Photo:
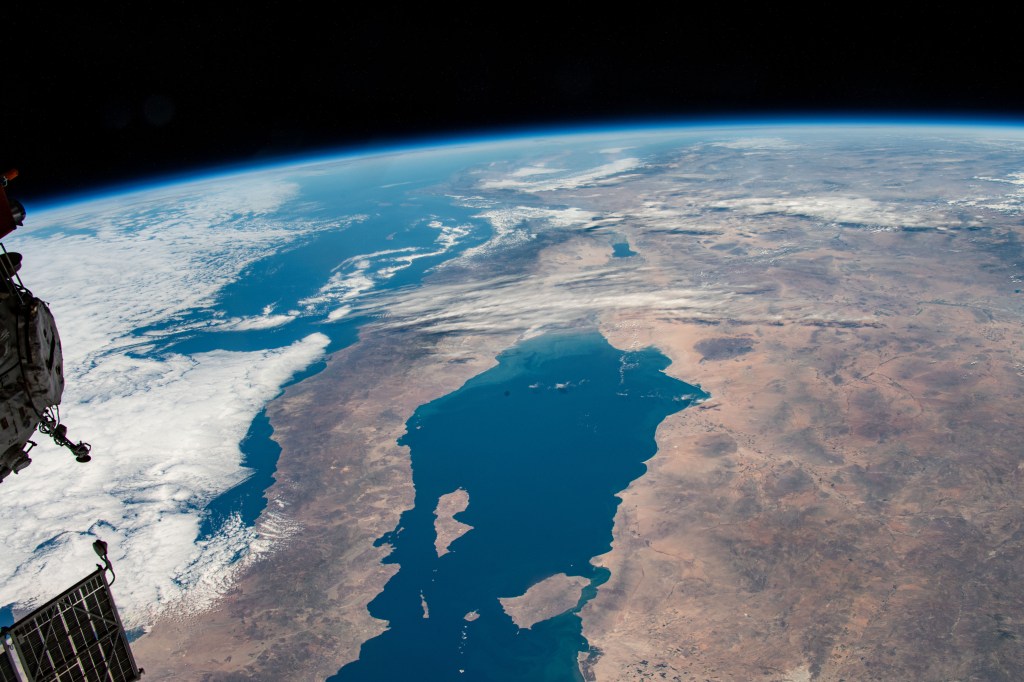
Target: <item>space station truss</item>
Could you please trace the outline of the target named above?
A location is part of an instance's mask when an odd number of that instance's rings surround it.
[[[0,657],[0,682],[126,682],[140,679],[140,671],[133,657],[103,569],[98,569],[75,585],[2,632],[5,656]]]

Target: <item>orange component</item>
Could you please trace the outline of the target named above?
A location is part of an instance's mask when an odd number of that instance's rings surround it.
[[[13,180],[18,177],[19,173],[18,169],[11,169],[3,174],[3,178],[8,181]]]

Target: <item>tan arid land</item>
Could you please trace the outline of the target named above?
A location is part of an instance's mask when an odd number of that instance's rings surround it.
[[[499,598],[502,607],[520,629],[528,629],[537,623],[565,612],[575,607],[579,600],[583,588],[590,582],[578,576],[571,576],[561,573],[549,577],[533,585],[523,594],[518,596]]]
[[[387,627],[365,611],[396,567],[380,563],[388,548],[372,546],[413,502],[408,453],[395,442],[414,410],[495,364],[494,356],[520,338],[552,328],[597,328],[619,349],[655,346],[673,361],[667,373],[707,390],[712,398],[663,421],[648,471],[620,494],[612,551],[594,560],[612,575],[580,612],[591,649],[579,657],[586,680],[1014,680],[1024,674],[1024,509],[1024,293],[1023,210],[1010,181],[988,182],[982,159],[952,165],[929,153],[886,160],[884,148],[807,153],[802,165],[769,146],[761,158],[725,145],[688,150],[646,172],[500,195],[513,205],[576,207],[596,218],[592,232],[528,216],[542,249],[521,273],[442,271],[422,287],[379,302],[384,317],[364,329],[359,343],[331,357],[326,371],[290,389],[268,410],[283,450],[269,507],[301,528],[274,555],[253,567],[210,612],[189,620],[166,618],[136,644],[137,659],[155,679],[318,679],[358,656],[359,644]],[[611,259],[611,243],[626,239],[639,256]],[[494,178],[515,169],[491,168]]]
[[[413,494],[408,453],[396,443],[409,416],[421,404],[457,389],[464,381],[492,366],[502,344],[515,339],[493,339],[494,354],[481,360],[454,346],[425,348],[368,339],[334,356],[323,373],[290,389],[269,410],[280,444],[295,457],[281,457],[267,508],[283,511],[302,528],[287,544],[229,590],[215,608],[198,616],[166,618],[133,646],[137,659],[152,679],[243,680],[324,679],[357,657],[361,643],[383,631],[386,624],[371,617],[365,607],[397,570],[397,566],[380,564],[389,549],[373,546],[375,540],[394,528],[402,511],[412,504]],[[430,355],[441,362],[416,363],[415,356]],[[349,373],[349,367],[365,367],[363,372]]]
[[[455,515],[466,510],[469,504],[469,495],[464,489],[460,488],[452,492],[440,496],[435,511],[435,531],[436,535],[435,546],[439,558],[448,552],[451,543],[472,529],[472,527],[455,519]]]

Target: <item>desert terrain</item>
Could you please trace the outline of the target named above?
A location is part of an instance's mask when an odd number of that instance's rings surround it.
[[[620,494],[611,551],[593,560],[612,575],[580,612],[590,649],[579,657],[587,680],[1014,680],[1024,671],[1024,593],[1019,588],[1024,555],[1024,407],[1020,213],[954,203],[973,188],[932,182],[928,158],[908,159],[863,181],[821,183],[826,171],[806,167],[803,182],[785,178],[779,168],[728,168],[730,149],[716,155],[688,156],[613,184],[549,190],[516,199],[546,206],[577,206],[599,217],[593,229],[556,229],[534,219],[536,252],[517,275],[510,266],[440,271],[424,287],[381,302],[380,319],[364,328],[359,343],[332,356],[324,373],[287,390],[268,410],[283,450],[267,510],[284,515],[300,529],[238,582],[213,611],[193,619],[164,619],[136,645],[137,658],[155,678],[219,679],[323,679],[357,656],[360,643],[386,628],[365,610],[397,567],[381,563],[388,549],[374,544],[413,502],[408,453],[395,443],[415,409],[494,365],[496,355],[517,340],[553,328],[597,328],[620,350],[654,346],[673,361],[667,372],[712,394],[708,401],[666,418],[657,432],[658,450],[644,474]],[[831,162],[830,170],[871,165],[860,153]],[[613,259],[611,244],[625,240],[638,255]]]

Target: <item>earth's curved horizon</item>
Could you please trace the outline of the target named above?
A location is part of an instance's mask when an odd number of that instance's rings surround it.
[[[432,632],[430,679],[516,679],[515,670],[547,669],[544,679],[959,679],[1014,680],[1024,672],[1024,594],[1018,586],[1024,549],[1024,411],[1018,399],[1024,390],[1024,127],[981,123],[805,121],[793,124],[741,122],[524,134],[276,163],[48,206],[7,241],[25,256],[25,284],[52,305],[64,342],[69,386],[62,409],[75,436],[94,442],[94,463],[74,469],[50,449],[0,491],[5,548],[0,604],[26,610],[89,571],[92,536],[107,540],[120,577],[114,591],[142,667],[158,679],[353,679],[364,643],[395,668],[371,679],[406,678],[420,665],[387,648],[385,611]],[[427,405],[485,411],[461,416],[509,446],[513,435],[559,443],[519,476],[512,451],[492,473],[466,443],[463,476],[442,457],[428,489],[412,436]],[[499,566],[494,529],[550,501],[550,542],[567,529],[583,540],[573,509],[605,509],[585,557],[544,564],[519,539]],[[656,451],[592,434],[651,399],[685,402],[628,420],[650,427]],[[458,607],[439,586],[448,567],[473,564],[504,574],[491,595],[463,578]],[[488,639],[500,631],[530,643],[532,655],[486,669]],[[534,483],[558,480],[562,452],[580,494],[595,486],[608,498],[564,497]],[[627,478],[604,479],[566,457],[624,465],[627,450],[640,459]],[[660,356],[678,396],[636,369]],[[564,431],[538,425],[574,400]],[[502,389],[490,398],[451,399],[490,384]]]

